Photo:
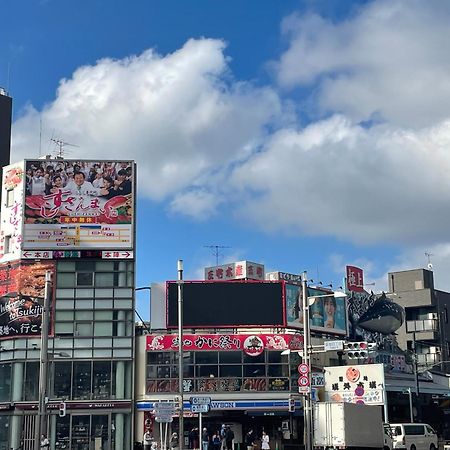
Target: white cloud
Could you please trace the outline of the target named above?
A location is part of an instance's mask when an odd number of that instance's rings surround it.
[[[414,243],[419,239],[431,243],[447,239],[450,222],[450,179],[448,175],[450,168],[450,121],[417,132],[390,127],[386,125],[365,129],[352,123],[343,116],[334,116],[326,120],[312,124],[302,130],[285,129],[275,133],[262,151],[235,170],[231,184],[245,193],[251,192],[239,206],[240,214],[268,231],[280,230],[317,235],[332,235],[359,243]]]
[[[41,113],[44,130],[55,131],[66,141],[80,147],[67,147],[71,158],[137,159],[139,168],[140,193],[156,200],[164,199],[193,185],[202,184],[209,174],[247,156],[264,134],[265,126],[282,113],[278,96],[269,88],[254,88],[251,84],[234,81],[229,73],[222,40],[203,39],[189,41],[176,52],[163,56],[149,50],[140,55],[119,60],[101,59],[95,65],[81,67],[68,79],[61,81],[55,100],[47,105]],[[39,143],[39,113],[30,107],[15,123],[13,129],[13,160],[37,156]],[[50,136],[43,136],[46,143]]]
[[[289,48],[281,57],[277,67],[277,75],[280,84],[285,87],[317,84],[317,106],[319,110],[341,112],[358,121],[376,117],[401,126],[418,127],[429,125],[447,118],[450,99],[450,56],[445,45],[450,39],[450,4],[444,0],[381,0],[370,2],[359,9],[357,14],[339,22],[333,22],[312,14],[303,16],[296,14],[284,20],[283,29],[289,43]]]

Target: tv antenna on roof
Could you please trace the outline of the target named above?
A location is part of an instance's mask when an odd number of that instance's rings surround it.
[[[57,149],[57,151],[55,157],[63,159],[64,155],[66,153],[65,146],[80,147],[77,145],[66,142],[61,139],[56,138],[51,138],[50,140],[56,145]]]
[[[230,246],[216,245],[206,245],[203,247],[208,248],[212,251],[212,253],[216,259],[216,265],[219,265],[219,257],[224,255],[220,252],[220,249],[231,248]]]
[[[433,265],[431,261],[431,256],[433,256],[433,254],[426,252],[425,251],[425,255],[427,258],[428,262],[427,266],[428,270],[433,270]]]

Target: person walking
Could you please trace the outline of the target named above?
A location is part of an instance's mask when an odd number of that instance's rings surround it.
[[[221,448],[222,443],[221,440],[220,432],[218,430],[213,434],[212,438],[212,442],[213,450],[220,450]]]
[[[220,432],[221,442],[221,450],[226,450],[226,442],[225,437],[227,429],[226,425],[224,424],[222,424]]]
[[[253,450],[255,437],[253,430],[254,429],[249,429],[245,436],[245,443],[247,447],[247,450]]]
[[[270,450],[270,443],[269,445],[270,440],[268,434],[264,431],[263,430],[261,441],[261,449],[264,450]]]
[[[203,428],[202,433],[202,450],[208,450],[209,444],[209,435],[207,429],[208,428]]]
[[[143,437],[143,446],[144,450],[151,450],[151,448],[153,441],[153,437],[149,430],[147,429],[144,434]]]
[[[233,430],[228,426],[226,430],[225,438],[227,450],[233,450],[233,446],[234,434]]]
[[[179,443],[178,434],[175,432],[173,432],[170,438],[169,444],[171,450],[178,450],[179,448]]]
[[[47,437],[43,434],[41,435],[40,448],[42,450],[49,450],[50,446],[50,443]]]

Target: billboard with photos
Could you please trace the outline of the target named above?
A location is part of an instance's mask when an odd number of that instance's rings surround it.
[[[342,335],[347,335],[346,297],[336,298],[332,296],[332,291],[329,291],[308,287],[308,297],[316,297],[310,306],[310,327],[312,332]],[[285,283],[286,321],[288,327],[293,328],[303,328],[303,310],[302,285]]]
[[[43,302],[45,286],[45,273],[49,270],[54,273],[55,267],[53,262],[28,263],[15,262],[13,263],[4,263],[0,265],[0,338],[23,337],[39,336],[41,332],[42,315],[43,309],[41,305]]]
[[[25,191],[23,249],[77,249],[131,249],[133,245],[135,170],[134,161],[120,161],[46,160],[25,161],[26,178]]]

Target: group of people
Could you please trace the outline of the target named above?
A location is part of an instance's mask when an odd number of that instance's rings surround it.
[[[56,193],[61,190],[75,194],[101,196],[107,199],[120,195],[129,195],[132,191],[132,167],[126,162],[111,163],[107,162],[97,163],[90,163],[86,162],[72,163],[65,161],[59,163],[42,161],[38,163],[34,161],[28,163],[26,170],[26,191],[27,195],[50,195]]]
[[[233,450],[233,443],[235,436],[231,427],[227,425],[223,424],[220,430],[216,430],[211,436],[207,428],[203,428],[201,436],[197,427],[192,428],[189,433],[189,449],[213,450]],[[253,429],[249,429],[244,439],[247,450],[254,450],[257,445],[258,438]],[[158,446],[157,441],[155,441],[150,431],[146,430],[143,437],[144,450],[157,450]],[[260,439],[261,444],[260,446],[261,450],[270,450],[270,438],[264,430]],[[171,436],[169,442],[169,450],[179,450],[179,439],[178,435],[175,431]],[[199,445],[201,437],[201,448]]]

